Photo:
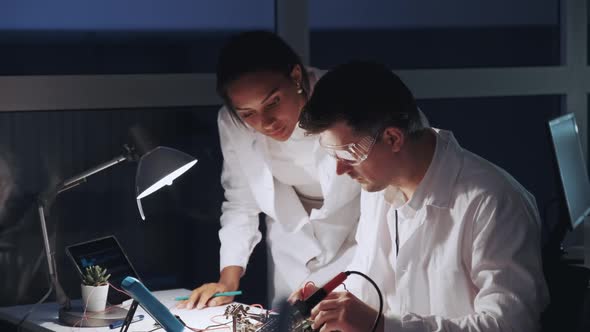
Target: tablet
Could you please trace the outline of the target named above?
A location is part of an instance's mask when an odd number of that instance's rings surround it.
[[[175,332],[192,331],[186,327],[170,312],[168,308],[164,305],[139,281],[133,277],[125,277],[121,284],[122,288],[131,295],[133,299],[139,303],[148,314],[168,332]]]

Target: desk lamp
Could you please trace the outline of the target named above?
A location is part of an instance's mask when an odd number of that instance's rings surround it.
[[[130,129],[132,145],[124,145],[124,153],[110,160],[62,182],[55,187],[39,196],[38,201],[38,211],[51,285],[55,292],[57,301],[60,307],[59,314],[59,321],[70,326],[81,324],[84,317],[84,326],[105,326],[115,321],[125,319],[127,310],[118,307],[114,307],[105,312],[94,313],[84,312],[84,307],[72,307],[68,298],[58,280],[56,267],[50,247],[46,222],[46,217],[49,213],[50,208],[56,197],[61,193],[77,186],[84,182],[89,177],[124,161],[138,161],[136,176],[136,199],[141,219],[146,220],[140,200],[167,185],[171,185],[174,180],[196,164],[197,160],[188,154],[168,147],[156,146],[144,130],[137,126]]]

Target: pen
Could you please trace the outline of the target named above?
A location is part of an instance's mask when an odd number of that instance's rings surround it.
[[[230,296],[242,295],[242,290],[237,290],[239,291],[221,292],[216,293],[211,297]],[[175,301],[181,301],[188,300],[189,298],[189,296],[183,296],[179,297],[177,297],[176,296]]]
[[[110,329],[114,329],[118,328],[122,326],[124,322],[124,320],[118,320],[120,321],[116,321],[110,324],[109,325]],[[144,315],[138,315],[134,317],[130,323],[130,324],[136,322],[140,321],[144,319]]]

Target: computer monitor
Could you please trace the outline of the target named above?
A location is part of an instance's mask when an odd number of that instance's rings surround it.
[[[559,173],[561,188],[567,209],[567,214],[570,229],[573,229],[580,225],[590,213],[590,181],[588,176],[584,153],[582,147],[574,114],[570,113],[549,121],[549,127],[554,153],[556,163]]]

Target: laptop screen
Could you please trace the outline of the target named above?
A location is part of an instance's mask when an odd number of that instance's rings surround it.
[[[101,238],[69,246],[65,249],[68,255],[73,261],[81,277],[85,268],[89,266],[98,265],[107,269],[107,274],[111,274],[109,282],[118,288],[121,288],[121,282],[125,277],[130,276],[139,279],[134,269],[116,238],[112,236]],[[111,304],[119,304],[130,297],[111,288],[108,295],[108,302]]]

